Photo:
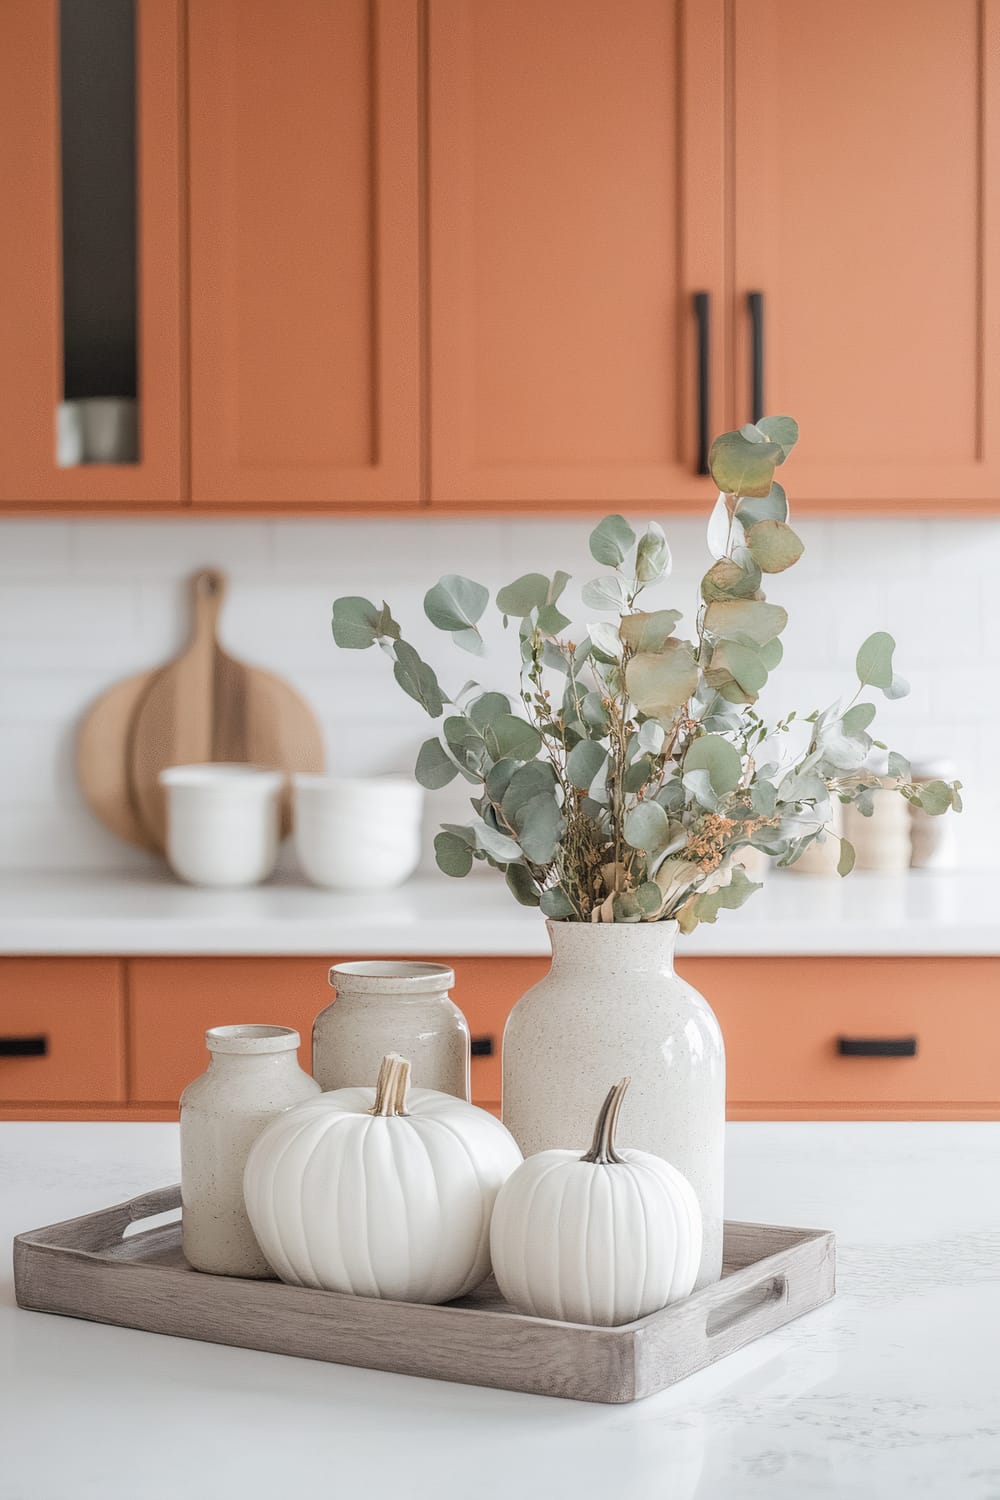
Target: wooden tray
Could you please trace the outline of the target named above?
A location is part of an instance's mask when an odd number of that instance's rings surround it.
[[[180,1188],[174,1185],[96,1213],[20,1235],[14,1241],[15,1287],[20,1307],[187,1338],[431,1378],[597,1402],[624,1403],[652,1395],[831,1299],[835,1290],[834,1237],[831,1232],[727,1222],[723,1280],[681,1302],[629,1325],[608,1329],[533,1318],[514,1313],[490,1282],[470,1297],[443,1307],[383,1301],[259,1281],[211,1276],[193,1271],[183,1259],[179,1221],[126,1235],[129,1225],[180,1207]]]

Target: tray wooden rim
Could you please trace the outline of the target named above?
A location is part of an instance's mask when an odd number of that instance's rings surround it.
[[[686,1299],[636,1321],[610,1328],[531,1317],[509,1309],[475,1305],[475,1298],[440,1306],[364,1298],[265,1280],[208,1276],[185,1265],[170,1265],[120,1253],[128,1226],[181,1207],[180,1185],[170,1185],[104,1209],[19,1234],[14,1239],[15,1292],[22,1308],[247,1348],[473,1384],[602,1402],[628,1402],[653,1394],[828,1301],[835,1294],[835,1236],[829,1231],[728,1220],[725,1226],[730,1268],[721,1280]],[[176,1222],[129,1236],[128,1243],[153,1253],[178,1250],[180,1225]],[[200,1302],[197,1318],[187,1309]]]

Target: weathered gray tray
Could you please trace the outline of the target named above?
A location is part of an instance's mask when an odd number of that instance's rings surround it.
[[[17,1302],[24,1308],[188,1338],[387,1371],[588,1401],[623,1403],[650,1396],[828,1301],[835,1290],[834,1235],[828,1232],[731,1222],[725,1225],[725,1266],[722,1281],[663,1311],[613,1329],[562,1323],[519,1315],[503,1302],[493,1282],[458,1303],[434,1306],[375,1300],[260,1281],[210,1276],[192,1270],[182,1256],[179,1221],[125,1236],[130,1224],[180,1207],[180,1188],[174,1185],[90,1215],[19,1235],[13,1244]]]

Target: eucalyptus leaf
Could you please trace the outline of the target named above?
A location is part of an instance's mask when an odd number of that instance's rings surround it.
[[[727,557],[733,524],[733,507],[727,495],[720,490],[708,522],[706,537],[708,548],[713,558],[720,560]]]
[[[669,820],[663,808],[656,801],[641,801],[625,815],[623,826],[624,837],[631,847],[649,854],[655,854],[665,848],[669,841]]]
[[[607,750],[596,741],[587,739],[576,745],[567,758],[566,768],[571,784],[579,790],[588,791],[594,779],[602,769],[607,758]]]
[[[837,872],[842,878],[851,873],[855,865],[856,855],[854,847],[848,839],[840,837],[840,852],[837,867]]]
[[[368,649],[378,639],[397,641],[401,630],[392,617],[388,607],[384,602],[380,610],[368,599],[358,596],[346,596],[337,599],[333,604],[332,631],[335,642],[339,647],[347,649]]]
[[[717,812],[719,799],[713,785],[708,769],[700,768],[684,773],[682,778],[683,786],[699,806],[708,811]]]
[[[782,633],[788,622],[787,612],[783,607],[754,599],[715,600],[706,607],[704,625],[707,632],[717,637],[730,640],[737,636],[748,637],[761,646]]]
[[[522,852],[517,842],[483,822],[475,826],[477,846],[498,861],[505,863],[518,860]]]
[[[506,695],[498,692],[487,692],[475,699],[468,708],[468,716],[478,728],[483,728],[502,717],[509,716],[511,712],[510,702]]]
[[[526,857],[535,865],[547,865],[555,858],[564,829],[564,822],[562,812],[552,794],[543,792],[521,806],[515,816],[514,821],[521,847]]]
[[[626,590],[622,578],[615,574],[601,576],[584,584],[581,597],[585,607],[620,614],[627,606]]]
[[[434,842],[436,863],[444,874],[457,878],[463,877],[470,872],[473,862],[473,854],[471,849],[457,834],[447,831],[437,833]]]
[[[894,751],[890,751],[888,755],[888,764],[887,768],[889,776],[901,778],[906,781],[910,781],[912,774],[910,763],[906,758]]]
[[[474,654],[481,656],[485,654],[485,645],[478,631],[474,626],[469,628],[451,632],[451,639],[453,643],[462,649]]]
[[[646,613],[641,612],[623,615],[619,624],[619,638],[635,653],[661,651],[682,616],[679,611],[668,609]]]
[[[562,920],[575,915],[575,909],[567,896],[560,886],[553,886],[541,893],[540,906],[542,911],[545,916],[553,920]]]
[[[920,804],[924,812],[932,816],[942,815],[952,806],[953,798],[952,789],[943,780],[931,780],[919,786]]]
[[[425,594],[424,609],[427,618],[438,628],[448,632],[463,632],[469,629],[473,632],[489,601],[489,591],[482,585],[459,575],[445,575]]]
[[[638,544],[636,556],[636,577],[639,582],[645,584],[656,582],[671,571],[671,555],[663,528],[657,523],[651,522]]]
[[[484,728],[483,737],[490,754],[494,760],[508,758],[524,761],[532,760],[541,751],[542,741],[536,729],[526,721],[512,714],[507,714],[496,719]]]
[[[496,606],[503,614],[517,618],[522,618],[530,614],[533,609],[539,609],[549,601],[550,582],[545,575],[537,573],[523,575],[511,584],[500,589],[496,597]]]
[[[486,777],[485,786],[486,794],[490,801],[496,804],[501,804],[514,775],[521,767],[521,763],[511,759],[500,759],[490,769]]]
[[[875,717],[876,711],[875,705],[867,702],[861,702],[852,706],[845,711],[840,720],[844,733],[850,736],[858,735],[867,730]]]
[[[451,783],[458,773],[458,769],[438,739],[432,738],[422,744],[418,753],[415,769],[415,777],[419,784],[431,790],[439,789]]]
[[[551,637],[557,636],[571,623],[568,617],[561,612],[555,604],[547,603],[538,610],[537,619],[537,627],[542,633]]]
[[[647,719],[638,729],[638,744],[643,751],[655,756],[659,755],[663,747],[665,739],[665,731],[662,725],[655,719]]]
[[[642,755],[626,767],[622,779],[622,786],[624,791],[629,794],[635,794],[642,790],[653,774],[653,764],[651,758],[647,755]]]
[[[625,519],[619,515],[615,514],[605,517],[591,533],[589,541],[590,551],[594,559],[600,563],[614,567],[620,566],[635,542],[635,533]]]
[[[741,498],[735,512],[747,531],[755,524],[765,520],[787,522],[789,511],[787,496],[781,485],[774,482],[766,496]]]
[[[892,659],[895,648],[895,642],[892,636],[885,632],[876,632],[867,638],[859,650],[856,661],[856,673],[861,684],[874,686],[884,690],[891,689],[893,681]]]
[[[759,588],[762,580],[761,570],[747,554],[751,566],[747,567],[729,557],[720,558],[703,577],[701,585],[702,598],[708,603],[717,600],[748,597],[754,595]]]
[[[513,862],[508,864],[504,872],[507,885],[519,904],[530,907],[538,907],[540,903],[539,893],[533,877],[525,865]]]
[[[598,622],[587,625],[587,632],[593,647],[601,656],[611,662],[618,660],[622,654],[622,643],[616,627],[608,622]]]
[[[728,682],[733,680],[746,695],[755,696],[766,683],[768,674],[759,654],[752,648],[734,641],[726,639],[719,642],[713,650],[710,664],[705,674],[706,680],[711,686],[717,686],[725,695]]]
[[[627,690],[632,700],[643,713],[658,718],[670,715],[691,697],[698,685],[698,670],[692,646],[688,642],[671,639],[666,641],[662,653],[638,653],[629,660],[625,673]]]
[[[797,422],[786,414],[769,417],[763,417],[755,424],[758,431],[767,439],[779,446],[782,451],[782,457],[777,461],[781,463],[787,458],[798,441],[799,431]]]
[[[394,676],[400,687],[424,708],[433,719],[443,714],[444,698],[434,672],[419,656],[413,647],[400,638],[394,645]]]
[[[662,909],[663,903],[663,894],[655,881],[648,881],[639,886],[635,893],[635,897],[638,907],[646,917],[656,917]]]
[[[742,867],[737,864],[733,869],[730,882],[714,891],[696,895],[686,922],[681,922],[682,930],[689,931],[697,922],[714,923],[721,909],[736,909],[743,905],[752,894],[762,888],[761,884],[750,881]]]
[[[783,571],[794,564],[803,555],[804,547],[799,537],[786,523],[776,520],[761,520],[750,526],[746,534],[747,546],[754,560],[763,572],[771,574]]]
[[[701,769],[706,770],[709,774],[714,792],[721,797],[735,790],[742,776],[742,760],[739,752],[731,742],[718,735],[705,735],[691,742],[686,752],[683,765],[685,773]]]
[[[783,655],[783,648],[780,640],[776,638],[764,643],[757,648],[759,658],[768,672],[773,671],[781,662]]]
[[[740,496],[767,496],[773,481],[775,467],[784,457],[783,449],[777,443],[770,441],[751,441],[738,432],[727,432],[715,439],[709,452],[709,466],[712,478],[722,493]]]
[[[548,761],[529,761],[514,770],[504,791],[501,801],[501,810],[506,821],[516,828],[519,826],[517,820],[521,809],[540,795],[547,795],[554,799],[556,780],[554,769]]]
[[[602,693],[596,691],[592,691],[585,694],[580,701],[580,712],[583,720],[589,731],[596,732],[599,736],[605,734],[608,728],[608,718]]]

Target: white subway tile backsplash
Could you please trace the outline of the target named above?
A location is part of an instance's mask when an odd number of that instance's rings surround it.
[[[345,775],[407,769],[434,725],[393,683],[390,665],[378,653],[337,650],[330,631],[331,601],[342,592],[387,599],[414,644],[432,661],[447,692],[472,679],[511,690],[516,686],[515,643],[494,617],[485,622],[486,660],[461,652],[423,617],[423,593],[444,572],[467,574],[495,590],[523,572],[570,570],[565,611],[582,623],[595,614],[578,603],[581,585],[600,571],[588,553],[589,518],[513,515],[505,519],[468,517],[75,519],[0,521],[0,865],[144,868],[149,860],[104,832],[80,803],[72,772],[74,724],[103,688],[133,671],[155,666],[182,648],[189,627],[188,576],[201,565],[221,565],[231,580],[221,625],[224,645],[240,658],[281,673],[309,700],[322,724],[330,767]],[[808,549],[799,568],[767,580],[769,597],[789,610],[784,663],[769,684],[763,705],[774,713],[812,708],[853,693],[855,651],[871,630],[888,629],[898,639],[897,665],[914,690],[899,704],[878,700],[881,736],[916,759],[949,755],[966,785],[968,813],[958,825],[964,863],[995,865],[1000,816],[986,793],[987,761],[1000,726],[1000,705],[972,664],[954,665],[961,644],[1000,664],[1000,590],[996,583],[1000,521],[793,517]],[[672,576],[650,601],[682,609],[691,630],[705,558],[705,518],[664,519],[674,559]]]

